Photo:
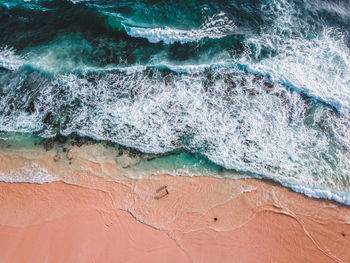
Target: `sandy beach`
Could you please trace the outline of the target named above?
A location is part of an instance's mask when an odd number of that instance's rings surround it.
[[[155,175],[140,179],[129,178],[123,175],[119,165],[111,155],[111,150],[100,145],[89,145],[81,147],[73,147],[66,154],[55,149],[47,152],[40,149],[3,151],[0,156],[0,173],[14,179],[12,183],[0,182],[0,262],[198,262],[350,262],[350,208],[332,202],[308,198],[276,184],[261,180],[245,179],[218,179],[206,177]],[[19,182],[28,175],[29,168],[39,171],[35,176],[44,176],[48,182],[42,184]]]

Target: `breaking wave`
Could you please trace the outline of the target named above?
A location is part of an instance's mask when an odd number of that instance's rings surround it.
[[[189,42],[196,42],[204,38],[210,38],[215,39],[224,37],[229,34],[233,34],[235,27],[232,21],[223,13],[220,13],[208,19],[199,29],[185,30],[176,29],[168,27],[162,28],[152,28],[130,27],[127,26],[125,27],[128,34],[133,37],[139,37],[148,39],[151,43],[155,43],[163,41],[166,44],[172,44],[176,42],[183,44]]]

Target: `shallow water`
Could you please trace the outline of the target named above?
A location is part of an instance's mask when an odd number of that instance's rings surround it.
[[[4,134],[23,133],[45,138],[75,133],[133,148],[145,153],[159,154],[159,158],[144,161],[128,168],[132,171],[150,170],[154,173],[164,172],[189,175],[204,173],[214,176],[244,175],[275,180],[297,191],[346,203],[350,200],[350,36],[350,10],[347,1],[266,0],[256,1],[180,1],[175,2],[89,0],[83,1],[1,1],[0,7],[0,129]]]

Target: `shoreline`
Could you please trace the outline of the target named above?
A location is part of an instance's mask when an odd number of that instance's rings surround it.
[[[152,175],[139,179],[126,177],[111,155],[110,149],[98,144],[73,147],[65,153],[69,158],[60,158],[62,152],[41,150],[11,151],[0,154],[0,172],[4,173],[25,167],[35,162],[40,168],[45,169],[55,180],[47,180],[43,184],[31,183],[10,183],[0,182],[0,207],[2,211],[0,218],[0,262],[20,262],[31,259],[31,262],[45,262],[47,256],[50,262],[101,262],[163,262],[273,262],[346,262],[350,260],[350,253],[347,249],[350,245],[350,208],[336,202],[310,198],[270,181],[251,179],[220,179],[208,177],[197,177],[162,175]],[[169,191],[167,195],[164,187]]]
[[[46,139],[36,136],[32,138],[27,134],[15,134],[13,138],[9,137],[9,143],[5,139],[0,140],[0,158],[12,153],[24,157],[23,153],[32,152],[41,156],[46,154],[50,155],[54,155],[54,162],[61,162],[68,167],[71,163],[73,158],[72,153],[80,151],[78,158],[86,158],[91,160],[95,157],[91,154],[81,154],[80,148],[88,149],[84,151],[102,152],[103,157],[117,163],[118,174],[123,174],[123,176],[136,179],[145,178],[151,175],[159,175],[166,174],[174,176],[206,177],[224,179],[254,179],[272,183],[286,188],[310,198],[330,201],[350,207],[350,194],[346,192],[329,188],[322,186],[304,185],[263,176],[226,169],[212,162],[204,156],[204,161],[201,159],[196,160],[196,163],[185,164],[183,168],[177,169],[172,166],[169,168],[172,164],[168,162],[168,166],[164,170],[164,163],[154,163],[150,166],[147,165],[152,161],[176,155],[176,153],[157,154],[140,152],[136,149],[127,147],[113,142],[94,139],[94,138],[75,133],[68,136],[59,135]],[[23,145],[17,146],[13,147],[12,143],[16,144],[21,136],[25,136],[26,140]],[[8,182],[12,182],[5,177],[0,170],[0,181]],[[203,167],[192,171],[190,166],[198,166],[203,162],[205,163]],[[63,179],[61,178],[55,178],[51,181],[58,181]],[[19,140],[23,144],[23,138]],[[180,154],[190,155],[184,152]],[[205,167],[208,163],[210,167]],[[37,181],[33,183],[41,183]],[[13,182],[18,182],[14,179]]]

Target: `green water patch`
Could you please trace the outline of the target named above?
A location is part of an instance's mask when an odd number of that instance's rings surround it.
[[[139,161],[128,166],[124,167],[124,171],[128,174],[145,176],[151,174],[168,174],[175,175],[198,176],[231,177],[231,179],[233,174],[239,175],[232,170],[228,170],[212,162],[204,156],[198,154],[194,154],[184,151],[180,151],[175,153],[169,153],[160,155],[156,155],[150,156],[146,154]]]
[[[39,145],[43,142],[43,138],[40,137],[33,134],[28,133],[8,132],[0,132],[0,149],[10,149],[31,148],[35,148],[42,147]]]

